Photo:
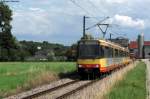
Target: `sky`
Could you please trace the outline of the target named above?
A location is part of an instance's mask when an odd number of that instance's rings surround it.
[[[138,34],[142,33],[143,32],[145,36],[145,40],[150,40],[150,32],[149,34],[150,28],[150,9],[149,4],[150,6],[150,0],[20,0],[20,2],[18,3],[6,3],[9,5],[13,12],[12,31],[13,35],[19,40],[47,41],[53,43],[60,43],[66,45],[72,45],[70,44],[75,43],[81,38],[82,34],[83,23],[83,17],[84,15],[90,17],[86,19],[86,27],[89,27],[104,19],[109,16],[110,18],[103,22],[105,23],[109,23],[110,25],[107,31],[106,38],[108,38],[110,33],[113,33],[112,37],[114,38],[120,36],[126,37],[130,39],[131,40],[136,40]],[[93,35],[97,38],[102,38],[102,34],[98,27],[96,27],[92,29],[85,32],[92,34]],[[105,29],[105,27],[102,28]]]

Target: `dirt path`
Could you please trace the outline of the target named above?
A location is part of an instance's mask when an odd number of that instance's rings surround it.
[[[142,60],[146,63],[147,67],[147,72],[146,70],[147,74],[146,79],[147,79],[146,83],[147,89],[147,99],[150,99],[150,61],[147,59]]]

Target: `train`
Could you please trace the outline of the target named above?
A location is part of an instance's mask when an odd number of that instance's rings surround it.
[[[88,74],[92,74],[95,78],[95,76],[108,73],[116,69],[126,65],[132,62],[132,60],[130,58],[129,52],[128,48],[123,47],[120,45],[107,40],[101,39],[93,40],[95,39],[80,39],[82,40],[78,41],[77,48],[77,69],[80,76],[83,77],[87,75]]]

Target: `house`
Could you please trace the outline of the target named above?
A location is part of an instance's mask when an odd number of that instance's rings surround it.
[[[130,51],[130,53],[132,56],[133,57],[139,58],[137,57],[139,57],[138,52],[138,45],[137,41],[130,41],[129,47]],[[150,41],[144,41],[143,50],[143,58],[150,58]]]

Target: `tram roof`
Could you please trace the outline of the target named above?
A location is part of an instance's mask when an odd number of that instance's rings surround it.
[[[99,41],[101,45],[108,46],[109,47],[110,46],[116,49],[121,49],[119,50],[127,51],[128,53],[128,49],[124,47],[123,47],[119,44],[112,42],[108,40],[97,40]]]
[[[129,52],[128,48],[123,47],[119,44],[112,42],[108,40],[100,39],[92,39],[88,40],[86,39],[84,40],[80,40],[83,41],[98,41],[100,44],[101,45],[105,46],[110,47],[121,50],[128,52]]]

